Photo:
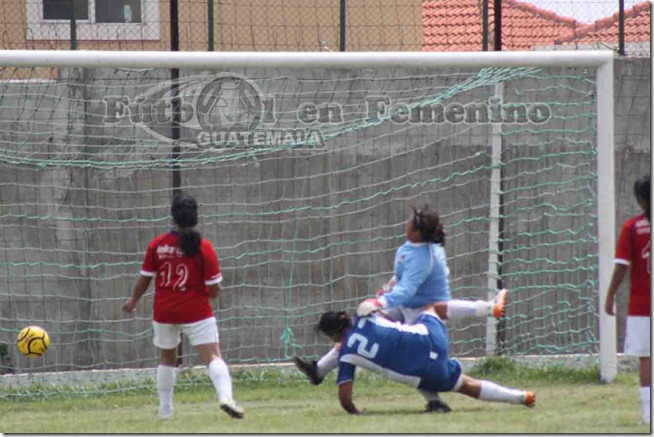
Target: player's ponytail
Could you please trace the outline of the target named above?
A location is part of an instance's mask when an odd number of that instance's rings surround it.
[[[194,229],[198,222],[198,216],[197,211],[198,207],[197,202],[193,197],[189,195],[181,194],[174,197],[171,208],[171,212],[175,223],[178,227],[180,232],[179,247],[187,256],[193,256],[200,252],[201,234]]]
[[[441,244],[440,245],[445,247],[445,234],[442,223],[438,214],[434,210],[430,209],[429,205],[426,204],[421,206],[412,206],[413,212],[413,227],[419,231],[424,242]]]
[[[318,330],[328,336],[331,337],[336,334],[342,334],[344,330],[350,326],[350,319],[345,311],[333,312],[335,311],[328,311],[322,315],[318,325]]]
[[[636,197],[638,201],[644,209],[649,221],[651,222],[651,218],[650,189],[650,175],[647,175],[636,181],[634,186],[634,190]]]

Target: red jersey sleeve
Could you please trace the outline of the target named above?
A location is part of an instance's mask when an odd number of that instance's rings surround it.
[[[158,239],[154,239],[149,245],[145,255],[140,274],[147,277],[155,277],[157,271],[156,248]]]
[[[632,246],[631,229],[633,225],[633,220],[628,220],[624,225],[621,231],[619,236],[616,250],[615,261],[616,264],[620,264],[628,266],[631,264],[632,258]]]
[[[217,256],[213,246],[210,241],[203,239],[201,248],[203,259],[203,279],[206,286],[222,283],[223,278]]]

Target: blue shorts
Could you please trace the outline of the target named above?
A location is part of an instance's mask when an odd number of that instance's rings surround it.
[[[430,391],[441,392],[451,391],[454,387],[460,376],[462,371],[461,366],[457,361],[449,358],[449,342],[445,325],[437,318],[428,314],[422,314],[416,319],[415,324],[422,324],[426,326],[430,334],[430,338],[432,342],[432,355],[424,377],[421,378],[418,389]]]

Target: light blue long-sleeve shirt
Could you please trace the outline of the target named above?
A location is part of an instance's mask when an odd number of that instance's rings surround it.
[[[428,304],[443,301],[447,301],[451,299],[448,279],[449,271],[447,266],[445,250],[440,244],[430,243],[413,243],[407,240],[396,252],[394,264],[394,271],[397,282],[390,292],[383,296],[388,308],[403,306],[409,308],[420,308]]]

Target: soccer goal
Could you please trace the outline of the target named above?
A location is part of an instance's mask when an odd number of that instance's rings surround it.
[[[329,309],[353,309],[392,275],[394,250],[402,243],[410,204],[429,203],[444,219],[452,296],[462,299],[487,299],[500,287],[510,288],[510,304],[504,321],[473,319],[448,323],[454,356],[600,356],[602,378],[610,382],[616,373],[615,321],[600,311],[611,275],[615,228],[613,142],[613,54],[609,52],[395,53],[244,53],[49,51],[0,51],[0,318],[0,342],[8,345],[2,372],[24,374],[51,372],[56,376],[82,371],[128,372],[155,367],[158,355],[151,343],[151,289],[132,318],[119,311],[139,272],[148,241],[170,227],[169,206],[173,190],[182,189],[200,201],[200,230],[216,247],[226,281],[217,304],[222,349],[231,365],[284,363],[294,355],[319,356],[329,345],[313,328],[320,314]],[[51,349],[38,360],[18,355],[14,336],[27,324],[39,324],[50,333]],[[185,366],[199,362],[185,343]]]

